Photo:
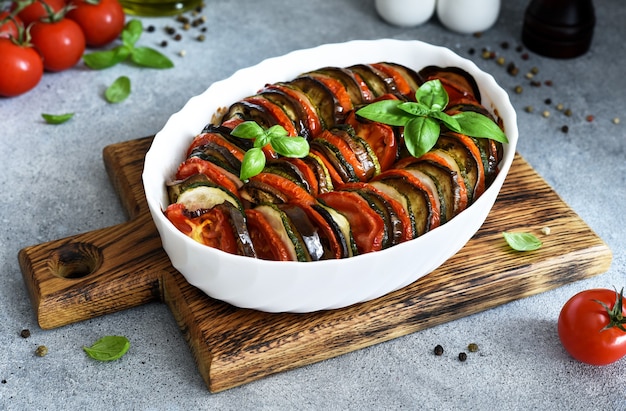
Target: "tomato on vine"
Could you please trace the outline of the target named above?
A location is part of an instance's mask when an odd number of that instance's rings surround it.
[[[55,13],[60,12],[65,6],[65,0],[20,0],[13,3],[11,10],[15,10],[19,8],[17,15],[26,26],[48,16],[48,8]]]
[[[30,45],[24,33],[23,26],[18,25],[18,34],[13,38],[0,38],[0,96],[11,97],[22,94],[30,90],[36,86],[42,78],[44,69],[42,59],[35,49]]]
[[[617,361],[626,355],[626,308],[624,304],[623,289],[619,294],[615,291],[606,289],[589,289],[574,295],[563,307],[558,318],[558,332],[562,345],[571,356],[582,362],[593,365],[606,365]]]
[[[17,38],[18,34],[18,25],[22,24],[21,20],[16,16],[11,16],[11,13],[8,11],[2,11],[0,14],[0,38],[11,38],[9,37]]]
[[[100,47],[110,43],[120,35],[125,25],[125,14],[118,0],[73,0],[68,3],[73,7],[67,14],[66,17],[75,21],[82,29],[86,39],[86,44],[91,47]]]
[[[48,16],[35,23],[31,26],[30,33],[33,44],[43,58],[44,68],[48,71],[61,71],[72,67],[81,59],[86,47],[85,37],[80,27],[75,21],[65,18],[66,8],[57,13],[53,13],[50,9]]]

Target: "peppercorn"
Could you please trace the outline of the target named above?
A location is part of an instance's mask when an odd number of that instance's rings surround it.
[[[478,345],[475,343],[470,343],[469,345],[468,343],[468,348],[469,352],[477,352],[479,349]]]
[[[508,74],[515,76],[518,74],[519,70],[519,68],[512,62],[508,64],[507,69]]]
[[[561,131],[564,133],[568,133],[569,129],[570,128],[566,125],[564,125],[561,127]]]
[[[160,46],[162,47],[166,47],[168,44],[166,40],[162,40],[164,41],[161,41]]]
[[[502,65],[506,64],[505,63],[505,58],[501,56],[496,60],[497,64]]]
[[[523,89],[521,85],[517,85],[514,89],[515,93],[517,94],[521,94],[523,91]]]
[[[166,25],[165,30],[166,34],[171,35],[175,34],[176,32],[176,31],[173,27],[167,26]]]
[[[588,122],[593,122],[595,118],[593,115],[588,115],[587,114],[586,119]]]
[[[508,49],[509,47],[509,43],[507,41],[503,41],[500,45],[503,49]]]
[[[537,74],[539,73],[539,69],[536,67],[532,67],[530,71],[531,73],[536,75]]]
[[[616,117],[612,119],[613,124],[619,124],[620,122],[620,118],[618,117]]]
[[[206,36],[203,34],[201,34],[197,36],[197,40],[201,42],[205,40]]]
[[[548,235],[552,232],[551,231],[550,227],[546,226],[541,229],[542,234],[547,235]]]
[[[176,41],[180,41],[182,39],[182,35],[181,34],[177,34],[172,38]]]
[[[459,361],[463,362],[466,361],[467,357],[467,354],[464,352],[460,352],[462,353],[459,353],[458,357]]]
[[[530,113],[534,112],[534,107],[529,105],[530,106],[526,106],[525,109],[526,112]]]
[[[475,50],[474,48],[470,48],[468,51],[468,54],[473,55],[475,54]]]
[[[544,100],[544,103],[548,105],[551,105],[552,104],[552,100],[549,98],[548,98]]]
[[[441,356],[443,354],[444,350],[442,346],[440,345],[436,345],[434,349],[434,354],[437,356]]]
[[[147,32],[154,32],[155,30],[155,26],[153,25],[149,25],[146,29]]]
[[[559,111],[562,111],[564,109],[564,105],[561,103],[560,103],[556,105],[556,109]]]
[[[44,357],[48,353],[48,349],[46,346],[42,345],[39,345],[35,351],[35,354],[40,357]]]
[[[31,335],[31,333],[29,329],[23,329],[20,333],[21,337],[24,338],[29,338]]]
[[[550,111],[546,110],[545,109],[542,113],[542,115],[544,118],[548,118],[550,115],[551,114]]]

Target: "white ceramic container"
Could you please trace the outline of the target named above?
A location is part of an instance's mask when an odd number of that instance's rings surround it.
[[[416,41],[385,40],[355,41],[338,44],[330,44],[311,49],[295,51],[281,57],[267,59],[255,66],[238,71],[228,79],[214,83],[202,94],[192,98],[178,113],[173,114],[158,134],[145,158],[143,182],[149,208],[162,240],[163,247],[173,264],[189,282],[210,296],[237,306],[271,312],[306,312],[339,308],[376,298],[403,287],[428,274],[461,249],[483,223],[494,203],[513,160],[518,137],[516,114],[507,94],[490,75],[480,70],[474,63],[458,56],[448,49]],[[473,75],[479,86],[483,105],[502,119],[510,143],[505,145],[499,174],[489,189],[475,202],[452,220],[416,239],[376,252],[345,259],[313,262],[274,262],[233,255],[197,243],[176,229],[162,213],[168,204],[166,186],[185,157],[185,152],[193,137],[200,132],[219,108],[225,107],[244,97],[252,95],[266,83],[290,80],[306,71],[329,65],[342,67],[360,63],[373,63],[382,61],[396,62],[418,70],[428,65],[458,66]]]
[[[435,11],[436,0],[376,0],[375,5],[376,10],[383,20],[393,25],[403,27],[414,27],[424,23],[432,17]]]
[[[468,34],[485,31],[494,25],[500,13],[500,0],[437,0],[436,10],[438,19],[446,28],[459,33]]]

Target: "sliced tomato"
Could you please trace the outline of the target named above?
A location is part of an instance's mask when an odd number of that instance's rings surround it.
[[[221,135],[217,133],[202,133],[195,137],[187,151],[187,157],[189,157],[191,153],[195,148],[200,147],[209,143],[214,143],[219,145],[227,149],[234,156],[240,161],[242,161],[245,154],[245,150],[228,141]]]
[[[322,130],[321,122],[316,109],[306,95],[301,91],[283,84],[270,84],[265,87],[267,89],[275,89],[284,93],[292,98],[299,103],[306,114],[306,122],[311,138],[316,137]]]
[[[218,166],[210,162],[197,157],[191,157],[183,162],[179,167],[176,174],[176,180],[183,180],[195,174],[201,173],[207,176],[209,180],[223,187],[239,197],[239,189],[243,184],[237,176]]]
[[[319,192],[319,182],[316,174],[305,160],[298,158],[285,158],[281,161],[286,161],[294,165],[301,173],[304,178],[308,184],[310,195],[317,196]]]
[[[429,152],[420,157],[421,160],[431,161],[447,169],[453,175],[456,180],[456,184],[459,189],[458,196],[458,200],[455,205],[455,215],[464,210],[468,206],[469,202],[468,190],[467,189],[466,184],[458,165],[450,155],[441,150],[437,149]],[[398,167],[401,166],[399,162]]]
[[[374,94],[367,84],[363,79],[358,73],[354,72],[353,74],[361,90],[362,95],[365,102],[369,102],[373,101],[375,97]]]
[[[258,258],[267,260],[280,261],[288,261],[292,260],[291,254],[276,231],[267,219],[264,214],[254,209],[247,209],[246,212],[248,227],[251,239],[257,254]]]
[[[252,103],[262,107],[276,119],[276,123],[282,126],[287,131],[288,135],[297,137],[298,133],[293,123],[284,111],[280,107],[269,100],[261,96],[257,95],[257,96],[248,97],[244,99],[244,100]]]
[[[335,96],[341,108],[343,113],[347,113],[353,109],[352,100],[345,87],[340,81],[336,79],[326,75],[319,73],[313,72],[308,74],[324,84]]]
[[[238,254],[238,244],[230,222],[228,213],[223,207],[216,207],[197,216],[192,213],[188,213],[183,204],[171,204],[165,211],[165,215],[181,232],[200,243],[233,254]]]
[[[279,191],[284,195],[288,202],[292,202],[296,204],[310,205],[315,203],[315,198],[305,189],[287,178],[275,174],[263,172],[255,176],[251,177],[250,181],[253,181],[268,185]]]
[[[344,215],[349,221],[351,230],[358,249],[359,253],[365,253],[382,250],[383,246],[385,231],[384,219],[374,210],[370,208],[368,202],[362,197],[356,193],[348,191],[333,191],[322,194],[317,198],[325,204]]]
[[[327,141],[335,147],[349,164],[360,181],[367,181],[371,176],[367,175],[367,173],[362,162],[357,157],[355,153],[347,142],[342,138],[330,130],[325,130],[319,137]]]
[[[397,139],[392,126],[360,118],[356,115],[355,111],[351,111],[346,118],[346,123],[353,127],[355,134],[367,142],[373,150],[377,157],[382,172],[392,167],[397,160],[399,147],[397,143]]]
[[[387,75],[392,79],[396,86],[398,92],[406,97],[411,98],[414,92],[409,84],[402,74],[396,70],[393,66],[383,63],[378,63],[370,65]]]
[[[333,187],[337,188],[344,184],[344,180],[339,173],[334,165],[330,161],[325,154],[313,148],[309,151],[309,155],[313,157],[322,163],[329,175]]]

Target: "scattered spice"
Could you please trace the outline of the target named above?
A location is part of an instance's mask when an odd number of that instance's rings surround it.
[[[616,117],[612,119],[613,124],[619,124],[620,122],[620,118],[618,117]]]
[[[535,75],[539,73],[539,69],[535,66],[531,68],[530,72]]]
[[[534,74],[530,72],[527,72],[525,76],[528,79],[532,79],[534,76]]]
[[[475,54],[475,50],[474,48],[470,48],[468,51],[468,54],[473,55]]]
[[[517,94],[521,94],[523,91],[523,89],[521,85],[517,85],[514,89],[515,93]]]
[[[496,60],[497,64],[501,65],[501,66],[505,64],[505,58],[502,56],[501,56]]]
[[[180,50],[179,53],[178,53],[180,57],[185,57],[186,55],[186,50],[182,49],[184,50]]]
[[[564,107],[565,106],[561,103],[560,103],[556,105],[556,109],[559,111],[563,111]]]
[[[569,129],[570,128],[566,125],[564,125],[561,127],[561,131],[564,133],[568,133]]]
[[[546,105],[550,105],[552,104],[552,100],[550,98],[546,98],[544,101],[544,102]]]
[[[7,380],[6,379],[2,379],[1,383],[4,384],[8,383],[7,382]]]
[[[149,25],[146,29],[146,31],[152,33],[150,32],[154,32],[156,30],[154,25]]]
[[[534,107],[530,105],[525,107],[525,111],[528,113],[530,113],[534,112]]]
[[[197,40],[201,42],[205,40],[206,36],[203,34],[201,34],[197,36]]]
[[[515,76],[518,74],[519,70],[519,68],[512,62],[508,64],[507,69],[508,74]]]
[[[479,349],[478,345],[475,343],[470,343],[468,346],[469,353],[470,352],[477,352]]]
[[[587,115],[586,117],[586,121],[589,122],[593,122],[595,118],[593,115]]]
[[[467,358],[467,354],[464,352],[460,352],[462,353],[459,353],[458,357],[459,361],[464,362],[465,362]]]
[[[434,349],[434,354],[437,356],[441,356],[443,354],[444,350],[442,346],[440,345],[436,345]]]
[[[541,229],[542,234],[546,235],[550,235],[551,231],[550,227],[546,226]]]
[[[482,52],[482,57],[485,59],[490,59],[492,56],[492,52],[486,49],[485,48]]]
[[[166,34],[170,35],[174,35],[176,32],[175,28],[174,28],[170,26],[166,26],[164,30],[165,30]]]
[[[166,40],[162,40],[164,41],[161,41],[160,46],[163,47],[167,47],[168,43]]]
[[[35,355],[42,357],[46,356],[48,352],[48,348],[46,346],[42,345],[39,345],[35,351]]]
[[[508,49],[509,47],[509,43],[507,41],[503,41],[500,45],[503,49]]]
[[[173,36],[173,38],[175,41],[179,41],[182,40],[182,35],[178,33],[177,34]]]
[[[534,87],[539,87],[541,86],[541,82],[539,81],[534,80],[530,82],[530,85]]]
[[[23,338],[29,338],[31,335],[31,333],[29,329],[24,329],[20,332],[20,336]]]
[[[528,53],[523,53],[521,56],[522,59],[524,60],[528,60],[530,56],[529,55]]]
[[[550,111],[546,110],[545,109],[542,113],[542,115],[544,118],[548,118],[550,115],[551,114]]]

